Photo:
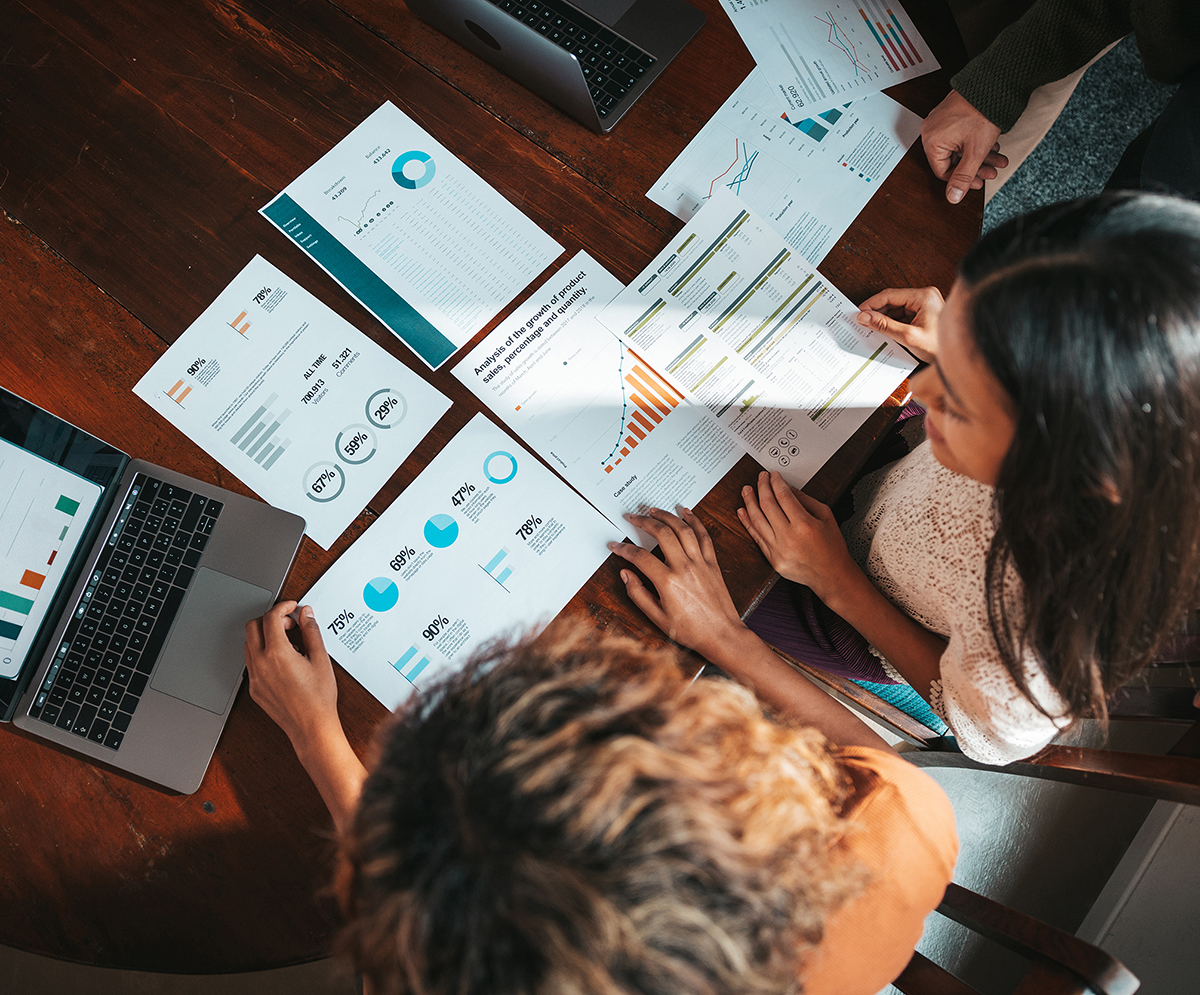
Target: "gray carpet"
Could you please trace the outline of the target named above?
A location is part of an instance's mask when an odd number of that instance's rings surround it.
[[[1127,146],[1159,115],[1177,87],[1157,83],[1146,77],[1133,35],[1128,36],[1087,71],[1048,135],[985,207],[982,226],[984,233],[1009,218],[1042,206],[1101,191]]]

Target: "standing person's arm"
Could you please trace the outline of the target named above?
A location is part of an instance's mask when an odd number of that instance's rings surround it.
[[[311,607],[302,607],[298,623],[289,616],[297,607],[296,601],[282,601],[246,626],[245,658],[250,678],[250,695],[287,734],[299,759],[320,793],[339,833],[346,831],[353,817],[367,773],[345,736],[337,710],[337,688],[332,666]],[[299,625],[305,652],[298,651],[288,638],[287,631]]]
[[[922,142],[932,169],[938,177],[947,181],[947,198],[952,204],[961,201],[967,190],[981,187],[985,179],[992,179],[1008,161],[995,144],[1000,133],[1010,130],[1025,108],[1031,93],[1038,87],[1062,78],[1083,66],[1103,48],[1131,31],[1130,0],[1038,0],[1022,17],[1002,31],[992,44],[951,79],[952,92],[929,114],[922,128]]]

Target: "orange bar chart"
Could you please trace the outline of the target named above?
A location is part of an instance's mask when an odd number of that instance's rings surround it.
[[[656,374],[639,362],[634,362],[630,371],[623,378],[626,385],[628,419],[623,426],[624,438],[604,468],[606,473],[611,473],[616,466],[667,417],[682,400],[682,396]]]
[[[244,310],[233,320],[227,324],[241,335],[245,336],[250,327],[250,322],[245,321],[247,314]]]
[[[176,393],[183,384],[183,380],[179,380],[171,389],[167,391],[167,396],[172,398],[177,404],[181,404],[185,397],[190,393],[192,388],[190,386],[185,388],[177,394]]]

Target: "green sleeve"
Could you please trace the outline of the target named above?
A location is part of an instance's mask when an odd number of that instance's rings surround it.
[[[1131,0],[1038,0],[1020,19],[1006,28],[985,51],[968,63],[951,81],[952,87],[1004,132],[1009,130],[1024,110],[1032,91],[1038,87],[1066,76],[1083,66],[1107,45],[1131,32],[1130,10]]]

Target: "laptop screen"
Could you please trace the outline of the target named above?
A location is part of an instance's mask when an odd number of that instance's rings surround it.
[[[72,566],[79,548],[91,537],[110,501],[104,500],[106,489],[117,480],[128,458],[123,453],[7,391],[0,389],[0,681],[14,680],[34,649],[40,650],[38,635],[43,622],[59,600],[58,591],[74,579]]]

